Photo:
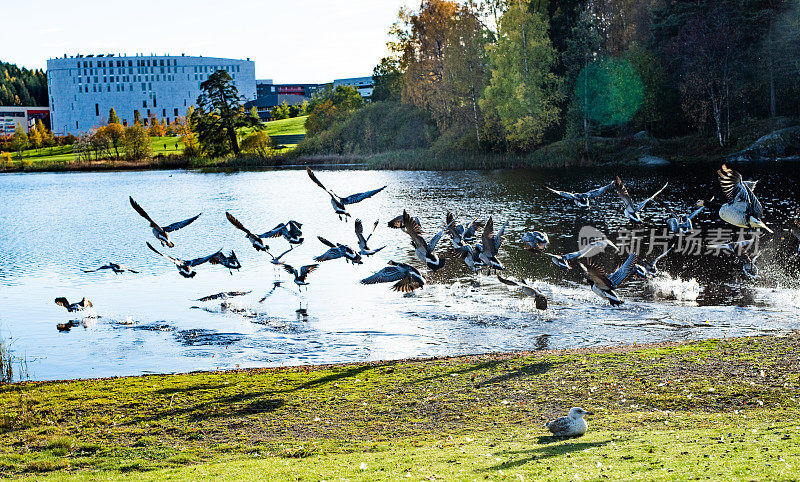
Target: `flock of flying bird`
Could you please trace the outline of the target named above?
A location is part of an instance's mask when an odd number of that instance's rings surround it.
[[[495,233],[492,215],[484,223],[477,218],[459,225],[451,212],[447,212],[444,228],[426,240],[420,220],[405,211],[387,223],[389,227],[400,230],[409,236],[416,258],[432,273],[445,266],[446,259],[435,253],[442,237],[447,234],[457,255],[474,274],[484,270],[496,273],[503,269],[499,254],[507,222]],[[280,260],[304,241],[301,223],[293,220],[280,224],[261,234],[256,234],[227,211],[226,218],[234,227],[243,232],[255,250],[269,254],[273,263],[292,275],[298,288],[307,286],[309,276],[322,262],[342,258],[348,263],[361,264],[363,258],[380,252],[385,246],[374,248],[368,245],[379,222],[375,221],[369,234],[365,236],[363,222],[355,219],[354,227],[358,249],[318,236],[318,240],[329,249],[314,259],[315,263],[295,267]],[[589,258],[609,247],[619,250],[609,239],[598,240],[575,252],[555,255],[546,251],[550,243],[548,235],[540,230],[524,233],[520,241],[527,250],[550,259],[557,266],[565,270],[577,269],[593,292],[616,307],[623,302],[616,290],[632,275],[648,279],[659,275],[657,263],[673,250],[673,244],[650,263],[638,263],[638,253],[632,252],[612,274],[607,274],[601,266]],[[714,199],[697,201],[695,207],[686,215],[669,212],[666,224],[669,231],[676,234],[685,234],[694,230],[693,219],[707,208],[717,207],[720,219],[734,226],[773,232],[763,221],[763,207],[754,193],[756,182],[744,180],[739,173],[724,165],[718,171],[718,179],[727,199],[726,203],[715,203]],[[622,202],[622,214],[635,225],[643,222],[641,212],[666,189],[668,184],[636,204],[622,180],[618,176],[608,184],[580,194],[546,187],[549,191],[583,208],[589,208],[592,201],[613,190]],[[361,280],[362,284],[393,283],[394,290],[408,293],[424,286],[427,281],[421,270],[407,263],[389,261],[385,268]],[[181,276],[192,279],[196,274],[195,268],[206,263],[220,265],[232,271],[242,266],[233,250],[227,255],[221,250],[209,255],[193,259],[180,259],[161,252],[147,242],[148,248],[174,264]],[[347,206],[363,201],[381,192],[385,187],[341,197],[326,187],[307,166],[308,177],[329,195],[333,210],[340,220],[348,221]],[[130,203],[134,210],[149,223],[155,238],[161,243],[162,249],[175,247],[169,234],[192,224],[200,215],[164,226],[156,222],[131,196]],[[746,275],[754,279],[759,274],[754,262],[761,253],[748,254],[746,250],[756,238],[709,246],[733,256],[740,262]],[[537,309],[547,309],[547,299],[544,294],[524,280],[514,281],[497,274],[498,281],[518,289],[533,298]],[[270,252],[266,240],[281,237],[288,242],[289,248],[276,256]],[[63,297],[54,301],[70,311],[81,311],[93,305],[87,299],[73,304]],[[116,263],[109,263],[89,272],[108,269],[117,274],[137,271]],[[788,230],[800,241],[800,222],[796,214]],[[241,295],[247,292],[227,292],[205,298],[212,299]],[[478,243],[477,234],[482,228],[482,234]]]

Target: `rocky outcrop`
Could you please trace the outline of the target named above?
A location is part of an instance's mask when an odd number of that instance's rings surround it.
[[[775,131],[761,137],[747,148],[741,151],[732,154],[727,157],[729,161],[757,161],[774,160],[794,156],[800,154],[800,126],[794,126]]]

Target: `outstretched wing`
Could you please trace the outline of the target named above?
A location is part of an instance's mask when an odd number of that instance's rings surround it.
[[[337,248],[336,244],[335,244],[320,236],[318,236],[318,240],[324,244],[325,245],[332,248]]]
[[[163,230],[167,232],[172,232],[187,226],[196,220],[202,213],[185,220],[173,223],[169,225],[163,227]]]
[[[464,232],[463,237],[467,239],[474,237],[476,230],[484,226],[484,223],[480,221],[476,218],[477,219],[473,220]]]
[[[493,232],[493,220],[491,216],[490,216],[485,225],[482,236],[482,246],[484,251],[488,256],[492,256],[496,254],[493,250],[494,245]]]
[[[373,196],[380,192],[388,186],[384,186],[374,190],[355,194],[342,198],[340,198],[340,202],[345,205],[357,203],[363,200]]]
[[[719,180],[721,187],[729,201],[733,201],[741,192],[745,187],[740,173],[727,167],[724,163],[718,171],[717,170]]]
[[[288,264],[282,263],[281,264],[285,271],[294,276],[298,278],[299,274],[295,268]]]
[[[507,285],[512,286],[520,286],[518,283],[513,281],[509,279],[506,279],[502,277],[498,274],[497,277],[500,282]]]
[[[109,269],[111,269],[111,266],[105,265],[106,266],[102,266],[96,269],[90,270],[81,270],[85,273],[89,273],[96,272],[100,270]]]
[[[274,228],[260,235],[260,237],[265,238],[274,238],[282,235],[286,228],[286,223],[281,223]]]
[[[226,212],[226,217],[232,225],[233,225],[240,230],[246,233],[247,235],[252,236],[252,234],[248,229],[244,227],[240,221],[239,221],[232,215],[228,212]]]
[[[404,227],[403,220],[404,216],[401,214],[388,222],[388,227],[398,229],[400,229]]]
[[[306,168],[308,176],[310,177],[312,181],[316,184],[331,196],[331,197],[338,198],[334,193],[326,188],[317,178],[311,169],[307,166]]]
[[[614,185],[617,193],[623,204],[628,208],[634,209],[633,202],[626,187],[619,177],[620,176],[616,176],[614,181]]]
[[[252,291],[232,291],[228,292],[223,292],[210,295],[194,300],[197,301],[201,301],[201,302],[213,300],[221,298],[225,299],[233,297],[242,296],[250,293]]]
[[[173,263],[179,266],[183,264],[182,261],[172,257],[164,254],[155,249],[149,242],[146,242],[146,244],[152,251],[161,256],[164,257],[169,260]]]
[[[189,266],[194,267],[205,263],[209,261],[218,256],[223,255],[221,250],[208,256],[203,257],[190,260],[186,262]]]
[[[311,265],[306,265],[301,267],[300,272],[299,280],[304,281],[308,274],[312,272],[317,269],[318,265],[317,264],[313,264]]]
[[[389,266],[382,269],[376,273],[360,281],[361,284],[372,284],[392,282],[398,281],[402,279],[406,276],[406,271],[396,266]]]
[[[495,254],[497,254],[498,253],[502,243],[503,239],[503,235],[505,230],[508,223],[508,221],[506,221],[498,232],[496,236],[494,236],[494,244]]]
[[[409,274],[403,278],[393,285],[393,290],[400,292],[408,293],[422,286],[418,279],[414,278]]]
[[[605,289],[613,289],[612,283],[606,274],[602,267],[591,262],[585,263],[586,264],[578,262],[578,266],[588,280],[594,283],[598,288]]]
[[[156,223],[152,219],[134,199],[129,195],[129,200],[131,205],[137,213],[145,219],[154,227],[158,227],[158,224]]]
[[[367,242],[363,235],[363,225],[361,219],[356,219],[354,225],[355,233],[358,239],[359,246],[366,246]]]
[[[574,200],[576,197],[574,193],[562,191],[557,190],[549,187],[550,186],[545,186],[546,189],[555,194],[559,196],[567,199]]]
[[[331,248],[321,255],[314,258],[314,260],[318,262],[322,262],[326,261],[340,258],[344,256],[344,251],[336,247]]]
[[[611,288],[615,289],[621,285],[634,269],[637,259],[637,253],[632,252],[621,266],[608,278],[611,283]]]
[[[636,206],[636,210],[638,211],[644,208],[647,204],[653,200],[660,194],[665,190],[669,183],[665,183],[665,185],[650,197],[642,201]]]
[[[432,253],[435,249],[439,241],[443,235],[445,231],[444,229],[443,229],[433,237],[427,245],[428,252]]]
[[[613,187],[615,183],[613,182],[606,185],[589,191],[584,194],[589,198],[595,198],[600,196]]]

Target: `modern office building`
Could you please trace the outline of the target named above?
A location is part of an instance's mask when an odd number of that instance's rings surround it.
[[[82,133],[105,124],[110,109],[114,108],[124,125],[132,123],[137,113],[145,123],[152,116],[170,121],[185,114],[189,106],[194,105],[200,93],[200,84],[217,70],[224,70],[229,73],[240,94],[248,101],[256,98],[255,66],[253,61],[210,57],[154,55],[118,56],[113,54],[105,55],[101,54],[48,59],[47,66],[51,128],[57,134]]]
[[[374,81],[371,75],[367,77],[362,77],[339,79],[334,80],[333,83],[334,88],[340,85],[349,86],[356,88],[361,96],[365,98],[371,98],[374,87]]]
[[[310,98],[316,93],[320,86],[320,84],[305,83],[306,84],[274,84],[271,79],[256,80],[257,98],[265,97],[272,94],[285,95],[298,95]]]
[[[49,113],[49,107],[7,106],[0,106],[0,136],[5,136],[12,135],[15,131],[18,125],[22,126],[24,131],[28,132],[30,128],[34,126],[38,120],[42,120],[45,126],[50,126]]]

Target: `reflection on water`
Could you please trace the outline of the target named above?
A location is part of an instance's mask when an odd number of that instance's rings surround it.
[[[550,252],[563,253],[578,248],[577,232],[589,224],[612,236],[625,224],[616,196],[608,194],[584,211],[546,192],[543,185],[584,191],[608,182],[615,173],[607,169],[469,172],[325,171],[325,182],[333,191],[352,192],[386,184],[388,189],[373,198],[347,208],[367,225],[382,220],[369,244],[388,247],[355,267],[340,260],[327,261],[309,276],[309,289],[299,293],[287,273],[270,263],[268,254],[256,252],[242,234],[227,222],[223,212],[229,211],[258,233],[290,218],[302,221],[306,243],[284,256],[291,265],[305,264],[328,249],[316,240],[317,235],[356,246],[353,224],[337,221],[326,196],[301,170],[207,174],[182,171],[0,175],[0,332],[17,356],[27,357],[29,374],[36,380],[255,366],[341,362],[510,350],[530,350],[783,332],[799,328],[800,301],[796,247],[793,236],[762,243],[759,281],[748,281],[733,259],[670,254],[658,264],[664,275],[656,280],[632,280],[620,290],[626,304],[614,309],[587,289],[576,270],[564,272],[545,258],[523,250],[519,238],[525,231],[540,230],[550,233]],[[533,300],[487,276],[474,277],[447,249],[449,238],[442,239],[440,254],[452,258],[443,269],[429,276],[425,288],[409,295],[394,293],[387,285],[361,286],[358,281],[385,266],[388,260],[416,264],[407,235],[384,226],[405,208],[420,218],[428,237],[443,226],[447,209],[460,214],[460,219],[494,216],[496,226],[509,222],[500,256],[509,278],[527,280],[549,298],[549,309],[537,312]],[[622,174],[635,200],[670,182],[663,201],[676,211],[683,211],[697,199],[719,194],[714,165],[690,168],[626,169]],[[187,260],[220,249],[235,250],[243,266],[238,272],[203,264],[194,279],[180,278],[173,266],[146,249],[144,241],[154,241],[146,222],[130,208],[127,195],[133,195],[157,221],[166,222],[204,213],[193,225],[172,234],[176,247],[168,253]],[[780,227],[795,210],[798,174],[792,165],[741,167],[748,178],[758,169],[758,190],[771,226]],[[91,299],[99,318],[82,320],[52,302],[58,296]],[[139,270],[141,274],[82,273],[111,261]],[[196,301],[212,292],[253,290],[249,294],[225,300]],[[725,226],[707,212],[694,221],[703,231]],[[610,271],[624,258],[609,251],[595,259]],[[652,205],[643,217],[661,228],[665,217]],[[287,248],[282,238],[267,240],[275,254]],[[76,320],[67,332],[55,327]],[[662,249],[656,248],[646,257],[651,261]]]

